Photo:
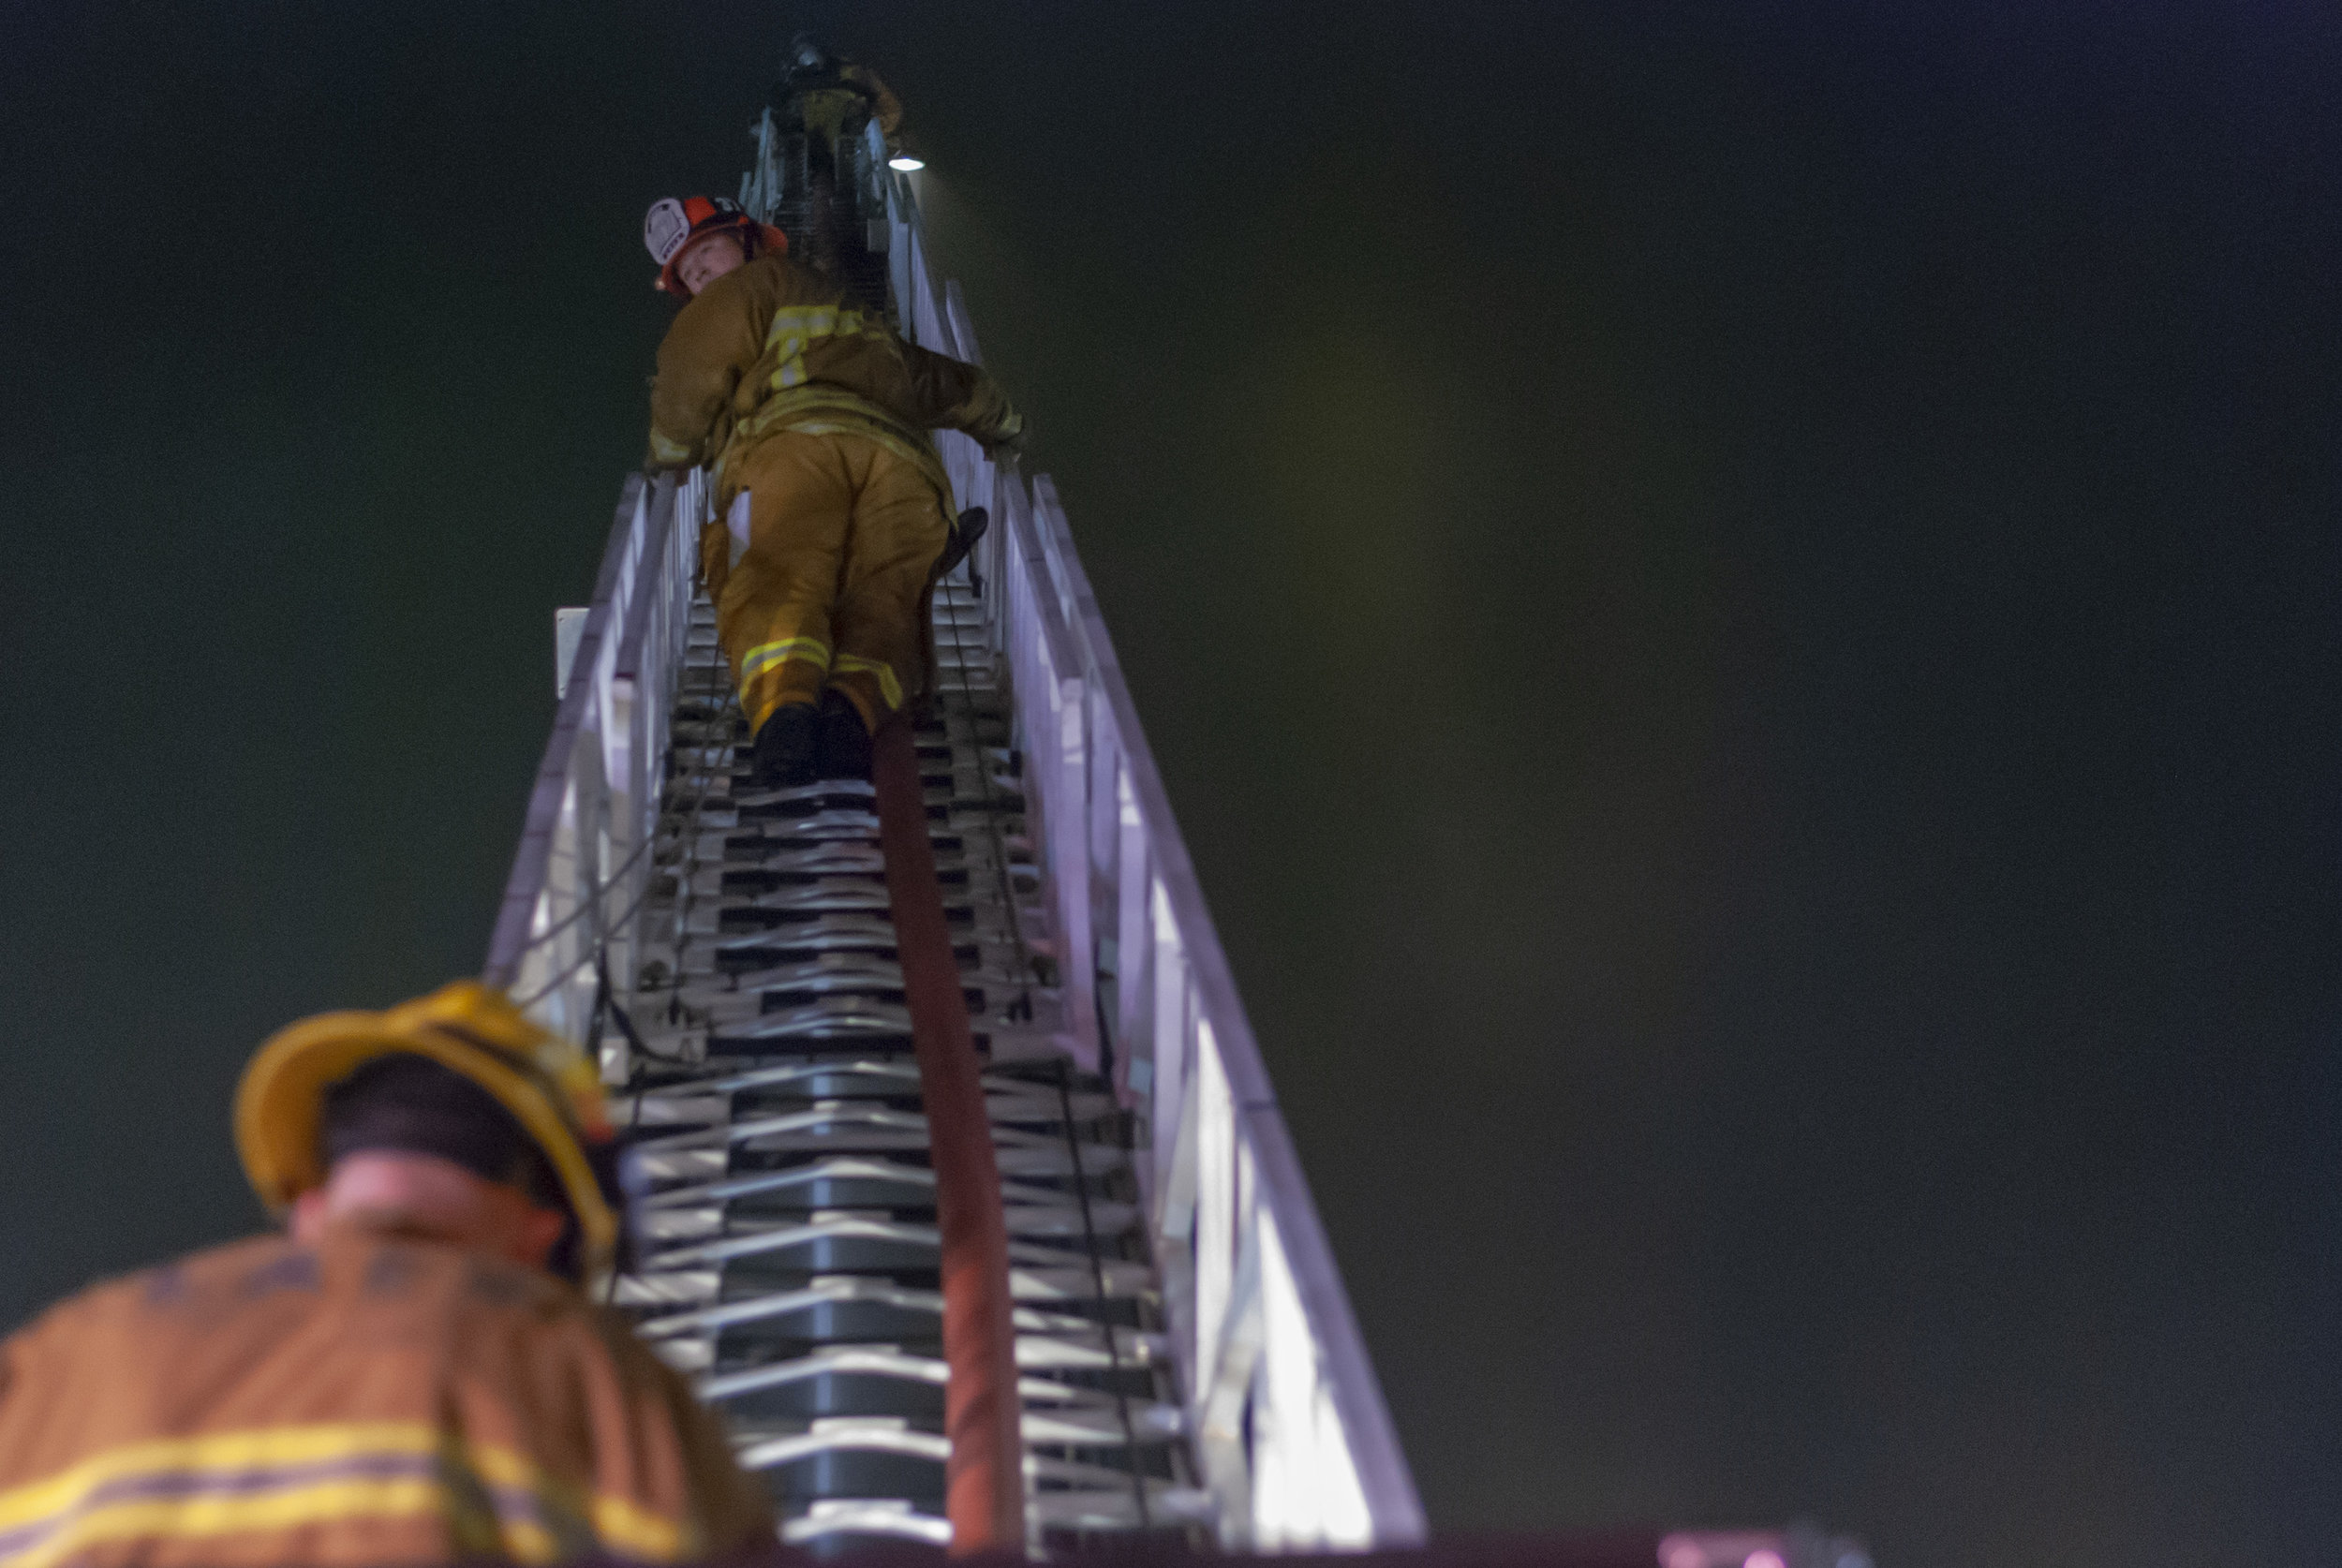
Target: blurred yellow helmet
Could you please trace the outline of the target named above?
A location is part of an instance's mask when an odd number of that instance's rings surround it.
[[[576,1262],[583,1276],[607,1266],[615,1255],[619,1230],[615,1134],[598,1075],[585,1055],[569,1042],[531,1022],[500,992],[474,981],[461,981],[384,1012],[335,1011],[299,1020],[274,1034],[248,1063],[237,1090],[234,1120],[238,1149],[247,1178],[274,1214],[326,1180],[320,1125],[326,1090],[366,1062],[399,1053],[428,1058],[478,1085],[509,1112],[542,1153],[568,1204],[577,1235]]]

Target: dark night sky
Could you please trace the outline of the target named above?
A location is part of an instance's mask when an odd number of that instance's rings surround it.
[[[0,1027],[11,1064],[0,1316],[11,1322],[89,1278],[254,1225],[225,1133],[232,1075],[266,1029],[315,1007],[381,1004],[477,966],[551,708],[550,610],[586,597],[664,319],[637,235],[651,198],[732,185],[782,40],[809,21],[897,82],[926,143],[935,235],[1060,481],[1436,1524],[1449,1530],[1816,1518],[1871,1536],[1882,1565],[2306,1563],[2342,1539],[2342,1236],[2337,438],[2342,433],[2342,24],[2330,7],[1608,5],[227,7],[9,7],[0,45],[0,467],[5,482]]]

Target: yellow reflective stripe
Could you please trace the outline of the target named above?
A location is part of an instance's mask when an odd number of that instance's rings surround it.
[[[472,1470],[492,1484],[524,1489],[576,1516],[588,1517],[597,1537],[637,1558],[670,1561],[686,1555],[686,1532],[677,1522],[645,1510],[627,1499],[609,1495],[589,1496],[574,1488],[556,1488],[530,1461],[509,1450],[495,1448],[466,1449]],[[531,1523],[507,1526],[508,1539],[514,1530],[534,1531],[542,1540],[548,1556],[558,1554],[551,1535]]]
[[[427,1423],[357,1423],[260,1429],[135,1443],[98,1454],[52,1477],[0,1493],[0,1531],[34,1536],[7,1559],[10,1568],[42,1568],[96,1543],[150,1536],[218,1535],[357,1517],[436,1516],[463,1531],[448,1473],[467,1472],[491,1485],[524,1493],[542,1512],[589,1523],[600,1539],[638,1558],[672,1561],[689,1554],[686,1528],[627,1499],[556,1485],[533,1462],[508,1448],[468,1444]],[[538,1520],[506,1516],[500,1508],[497,1518],[477,1521],[499,1536],[504,1553],[525,1562],[550,1561],[564,1554],[559,1540]],[[432,1474],[315,1476],[318,1466],[362,1466],[370,1460],[431,1466]],[[269,1484],[269,1472],[297,1468],[312,1472]],[[131,1493],[111,1502],[95,1500],[107,1488]],[[179,1490],[179,1496],[136,1495],[147,1488]]]
[[[831,651],[821,640],[808,636],[799,636],[762,644],[750,648],[741,660],[740,681],[744,683],[769,668],[793,658],[803,659],[827,671],[831,664]]]
[[[735,425],[717,466],[720,483],[735,454],[768,434],[783,431],[811,435],[845,435],[873,440],[896,455],[915,465],[935,489],[940,503],[948,506],[952,493],[950,481],[929,440],[879,407],[834,383],[815,382],[769,393],[753,415]]]
[[[697,1554],[700,1548],[676,1523],[618,1498],[605,1496],[593,1499],[590,1507],[592,1527],[599,1538],[632,1557],[668,1562]]]
[[[875,675],[887,706],[891,709],[900,707],[902,701],[901,688],[890,665],[883,661],[848,654],[841,654],[837,657],[833,673],[865,673]]]
[[[674,441],[654,428],[649,435],[652,453],[660,463],[680,464],[689,462],[693,450],[688,445]]]
[[[367,1453],[428,1454],[437,1450],[439,1432],[423,1423],[372,1423],[271,1428],[195,1438],[156,1440],[109,1450],[51,1478],[0,1493],[0,1531],[63,1510],[70,1501],[109,1481],[144,1472],[170,1469],[244,1469],[329,1461]]]
[[[768,329],[766,342],[768,348],[779,343],[785,338],[808,339],[829,335],[858,335],[866,331],[867,318],[863,312],[829,304],[785,307],[777,311]]]
[[[161,1537],[179,1539],[291,1529],[311,1524],[348,1523],[363,1518],[435,1516],[440,1514],[445,1489],[434,1479],[406,1478],[388,1480],[339,1480],[260,1495],[130,1501],[90,1510],[66,1520],[36,1547],[9,1560],[11,1568],[47,1568],[104,1543]]]
[[[867,331],[867,319],[862,312],[831,305],[792,306],[777,311],[767,332],[766,349],[778,362],[769,380],[773,390],[783,391],[804,384],[808,377],[801,357],[811,340],[831,335],[856,336]]]

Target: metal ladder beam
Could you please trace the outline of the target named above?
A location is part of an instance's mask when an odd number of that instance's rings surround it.
[[[647,925],[669,936],[616,1000],[640,1044],[621,1106],[641,1181],[637,1260],[613,1289],[652,1343],[729,1421],[744,1461],[771,1486],[792,1542],[838,1545],[877,1535],[947,1543],[936,1190],[869,785],[839,782],[784,791],[750,791],[710,610],[697,603],[678,696]],[[1078,1070],[1056,1046],[1061,998],[1041,982],[1048,940],[1000,672],[978,636],[973,586],[956,579],[938,589],[939,714],[916,734],[924,802],[955,954],[986,1066],[985,1095],[1009,1235],[1029,1543],[1037,1548],[1137,1531],[1182,1535],[1210,1521],[1210,1501],[1186,1468],[1187,1422],[1173,1385],[1125,1120],[1107,1084]]]

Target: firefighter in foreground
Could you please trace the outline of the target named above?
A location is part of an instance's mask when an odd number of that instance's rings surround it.
[[[611,1134],[593,1072],[579,1053],[525,1020],[498,993],[464,982],[387,1013],[328,1013],[288,1027],[255,1056],[238,1091],[235,1135],[246,1172],[270,1207],[289,1216],[289,1235],[234,1242],[82,1293],[0,1345],[0,1564],[428,1564],[464,1559],[683,1561],[774,1542],[770,1503],[736,1465],[715,1421],[615,1317],[588,1304],[576,1283],[607,1265],[616,1237]]]
[[[661,267],[658,287],[687,298],[660,349],[648,448],[653,469],[712,465],[719,520],[747,496],[746,543],[719,525],[704,540],[702,570],[752,737],[755,777],[770,788],[869,775],[871,732],[925,688],[927,593],[950,536],[950,487],[927,429],[960,429],[992,449],[1017,441],[1024,426],[997,384],[978,367],[903,343],[881,318],[852,308],[826,278],[788,259],[785,239],[720,199],[660,201],[645,219],[645,243]]]

